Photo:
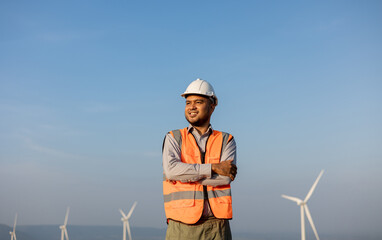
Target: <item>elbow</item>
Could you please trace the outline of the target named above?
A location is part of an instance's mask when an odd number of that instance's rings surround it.
[[[166,171],[165,169],[164,174],[167,180],[176,181],[180,180],[180,179],[179,175],[175,174],[174,173],[173,171],[169,170]]]
[[[166,178],[166,180],[174,180],[175,175],[173,173],[171,165],[167,165],[166,167],[163,167],[163,170],[164,178]]]
[[[166,180],[176,180],[174,175],[173,175],[169,172],[165,172],[164,174],[166,178]]]

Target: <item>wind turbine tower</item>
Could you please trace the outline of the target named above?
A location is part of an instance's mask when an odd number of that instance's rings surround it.
[[[319,237],[314,224],[309,210],[307,204],[307,202],[311,196],[316,187],[317,184],[321,177],[324,172],[322,169],[319,175],[310,190],[306,196],[304,200],[302,200],[298,198],[285,195],[281,195],[282,197],[295,202],[300,206],[301,224],[301,240],[305,240],[305,215],[306,215],[309,221],[314,233],[317,240],[319,240]]]
[[[16,212],[15,219],[13,229],[13,231],[9,232],[11,236],[11,240],[17,240],[16,237],[15,229],[16,229],[17,218],[17,214]]]
[[[61,240],[65,240],[66,237],[66,240],[69,240],[68,235],[68,233],[66,227],[68,221],[68,217],[70,208],[68,206],[66,213],[66,214],[64,223],[65,224],[60,226],[61,232]]]
[[[123,223],[123,240],[126,240],[126,230],[128,231],[129,239],[130,240],[132,240],[130,226],[128,221],[132,214],[137,203],[138,202],[134,202],[134,203],[127,216],[124,213],[120,208],[119,210],[122,216],[121,220]]]

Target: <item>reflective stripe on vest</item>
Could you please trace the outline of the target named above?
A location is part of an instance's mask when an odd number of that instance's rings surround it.
[[[182,191],[180,192],[175,192],[165,195],[164,196],[164,203],[177,200],[194,198],[197,199],[204,199],[203,192],[186,191]],[[215,190],[207,191],[208,196],[209,200],[210,198],[214,198],[226,196],[231,196],[231,189],[227,189],[223,190]]]
[[[185,183],[178,181],[168,181],[164,174],[163,183],[164,204],[167,220],[169,218],[189,224],[196,223],[202,215],[204,204],[204,198],[203,185],[196,182]],[[216,187],[208,186],[206,191],[211,210],[215,217],[225,219],[232,219],[232,202],[230,185]],[[170,132],[181,148],[181,161],[190,164],[201,164],[201,154],[194,136],[185,129],[175,130]],[[205,163],[219,163],[222,152],[228,143],[233,138],[230,134],[217,131],[213,131],[207,141],[205,152]]]

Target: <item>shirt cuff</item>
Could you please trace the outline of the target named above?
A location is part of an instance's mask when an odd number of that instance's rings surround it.
[[[211,178],[212,172],[211,168],[211,164],[200,164],[200,175],[205,176],[207,178]]]

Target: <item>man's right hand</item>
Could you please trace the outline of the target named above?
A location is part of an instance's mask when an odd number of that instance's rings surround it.
[[[236,165],[232,163],[234,161],[232,160],[229,160],[218,163],[212,164],[211,165],[212,172],[219,174],[219,175],[228,176],[230,177],[232,181],[234,180],[237,173],[237,169]]]

